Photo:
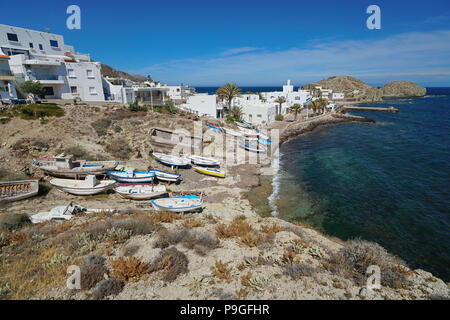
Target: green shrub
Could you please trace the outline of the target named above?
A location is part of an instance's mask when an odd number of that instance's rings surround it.
[[[37,119],[41,119],[45,117],[61,117],[65,115],[64,109],[55,105],[47,104],[33,104],[29,105],[20,105],[15,107],[15,111],[14,116],[18,116],[21,118],[30,120]]]
[[[127,159],[132,151],[128,143],[125,139],[121,138],[119,138],[112,140],[106,147],[106,151],[115,157],[119,158],[120,159]]]
[[[148,107],[146,106],[141,106],[136,102],[134,102],[130,104],[128,108],[130,111],[134,112],[147,111],[148,109]]]
[[[284,117],[281,115],[276,115],[275,118],[276,121],[283,121]]]

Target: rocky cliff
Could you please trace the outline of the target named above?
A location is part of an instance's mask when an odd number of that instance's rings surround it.
[[[396,81],[385,85],[382,89],[383,93],[383,97],[422,97],[426,95],[426,89],[412,82],[406,81]]]
[[[138,75],[134,75],[121,71],[116,70],[110,66],[103,64],[101,64],[101,72],[102,76],[107,77],[119,78],[123,78],[128,79],[135,82],[140,82],[148,80],[146,79],[148,78]]]

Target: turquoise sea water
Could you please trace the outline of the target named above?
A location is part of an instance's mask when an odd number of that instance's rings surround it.
[[[377,124],[349,123],[324,127],[311,133],[289,141],[281,147],[281,167],[278,178],[279,188],[275,203],[281,219],[305,221],[327,234],[346,239],[358,237],[380,243],[391,252],[403,258],[411,267],[424,269],[432,272],[446,281],[450,280],[450,88],[429,88],[425,98],[387,100],[375,105],[386,107],[392,106],[400,109],[400,113],[351,112],[352,114],[366,116],[376,120]]]

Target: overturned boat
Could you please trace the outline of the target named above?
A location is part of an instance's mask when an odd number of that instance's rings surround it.
[[[220,166],[220,161],[213,158],[204,157],[196,155],[190,155],[189,158],[193,164],[199,165],[202,166]]]
[[[127,199],[138,200],[149,200],[154,198],[161,197],[167,195],[167,191],[165,186],[161,185],[156,185],[134,184],[121,184],[113,189],[122,197]]]
[[[194,195],[189,195],[187,196],[174,197],[168,198],[156,199],[150,201],[155,210],[160,211],[183,212],[188,212],[200,210],[202,208],[203,202],[202,198],[198,196]]]
[[[199,173],[207,175],[216,177],[225,178],[225,172],[218,169],[212,168],[206,168],[198,167],[194,167],[194,170]]]
[[[0,182],[0,201],[9,202],[21,200],[32,197],[38,194],[39,188],[39,184],[38,180],[20,180],[16,181]]]
[[[183,158],[171,155],[169,155],[161,153],[155,153],[154,151],[153,156],[154,156],[156,160],[165,165],[172,167],[188,167],[190,163],[190,160],[188,159]]]
[[[61,221],[66,221],[71,219],[75,214],[86,211],[86,209],[82,207],[71,203],[67,206],[59,206],[55,207],[48,212],[41,212],[33,215],[29,217],[30,221],[34,224],[52,220]]]
[[[115,171],[108,171],[107,174],[110,178],[116,181],[126,183],[149,183],[154,181],[156,175],[154,171],[137,172]]]
[[[33,166],[42,170],[46,174],[54,177],[76,179],[83,178],[89,175],[98,175],[105,174],[107,171],[112,170],[118,165],[118,161],[100,161],[72,160],[71,157],[67,157],[63,155],[53,157],[33,159]]]
[[[105,180],[101,181],[97,180],[94,175],[89,175],[83,180],[59,179],[52,179],[49,181],[51,185],[64,192],[75,195],[93,195],[105,192],[113,188],[118,183],[113,180]]]

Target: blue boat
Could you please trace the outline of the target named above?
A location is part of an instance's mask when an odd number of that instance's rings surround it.
[[[150,183],[154,181],[156,175],[155,172],[151,171],[143,172],[135,172],[115,171],[108,171],[107,174],[110,178],[119,182],[130,183]]]
[[[179,174],[162,171],[158,170],[152,170],[149,170],[149,172],[153,172],[158,180],[160,181],[173,182],[177,182],[181,180],[181,175]]]

